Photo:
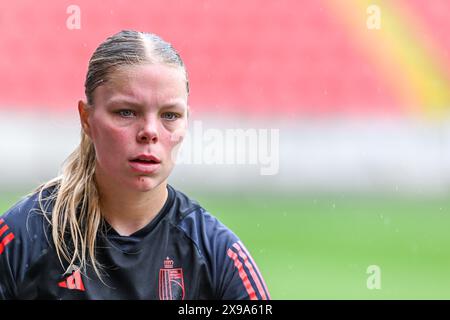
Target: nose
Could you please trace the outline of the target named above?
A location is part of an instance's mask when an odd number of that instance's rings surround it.
[[[137,141],[140,143],[156,143],[158,140],[157,122],[150,119],[145,119],[142,123],[141,127],[139,129],[137,136]]]

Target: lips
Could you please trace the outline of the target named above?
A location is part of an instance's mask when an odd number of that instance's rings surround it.
[[[134,162],[145,163],[159,163],[161,162],[160,159],[153,155],[150,155],[142,154],[131,159],[130,161]]]
[[[155,156],[151,155],[139,155],[139,156],[132,158],[129,162],[131,169],[136,172],[149,174],[155,172],[160,167],[160,163],[161,163],[160,159]]]

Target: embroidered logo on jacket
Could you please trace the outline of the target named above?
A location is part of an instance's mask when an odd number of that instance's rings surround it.
[[[183,272],[182,268],[174,268],[174,261],[167,257],[164,261],[164,268],[160,269],[159,276],[159,300],[183,300],[185,296],[185,290],[184,285]]]
[[[80,270],[76,270],[69,276],[64,280],[58,283],[58,286],[64,288],[71,289],[69,290],[74,290],[85,291],[85,288],[83,284],[81,275]]]

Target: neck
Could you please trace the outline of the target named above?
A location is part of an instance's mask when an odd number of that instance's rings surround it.
[[[101,187],[101,181],[96,181],[99,185],[100,199],[100,204],[102,215],[105,219],[114,229],[118,233],[123,236],[128,236],[141,229],[151,222],[160,211],[166,202],[168,194],[167,187],[167,182],[165,181],[153,189],[147,192],[132,192],[118,188],[117,185],[105,187]]]

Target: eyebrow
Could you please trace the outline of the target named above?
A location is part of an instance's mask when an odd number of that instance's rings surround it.
[[[125,99],[119,98],[117,99],[113,99],[107,102],[106,105],[109,106],[120,104],[121,105],[127,105],[142,109],[144,106],[140,103],[132,101]],[[175,100],[161,105],[160,107],[161,109],[166,108],[177,108],[187,109],[187,105],[183,102],[178,101],[181,99],[175,99]]]
[[[112,99],[114,100],[107,101],[106,105],[108,106],[117,105],[117,104],[122,105],[127,105],[139,107],[141,107],[143,106],[139,103],[131,101],[124,99]]]

